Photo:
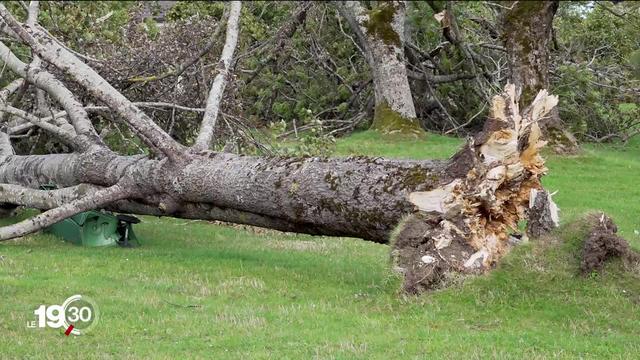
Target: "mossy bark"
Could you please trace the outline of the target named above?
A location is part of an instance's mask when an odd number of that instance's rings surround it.
[[[377,105],[375,109],[374,118],[371,129],[378,131],[385,134],[398,134],[419,136],[425,133],[416,118],[408,118],[390,108],[385,102]]]
[[[375,92],[376,108],[373,124],[373,129],[387,133],[424,133],[417,120],[411,91],[407,75],[404,50],[404,26],[406,15],[405,3],[398,1],[381,2],[372,9],[368,11],[356,1],[344,2],[339,8],[353,29],[362,44],[363,51],[372,72]]]
[[[368,18],[362,23],[367,30],[367,34],[381,40],[387,45],[400,46],[402,45],[399,33],[393,28],[393,22],[398,10],[398,6],[393,2],[383,2],[369,12],[368,13]]]

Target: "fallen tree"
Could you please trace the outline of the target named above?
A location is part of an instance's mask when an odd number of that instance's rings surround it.
[[[0,3],[0,16],[16,39],[28,45],[36,56],[62,71],[119,116],[153,152],[154,156],[122,156],[109,149],[96,134],[83,106],[63,84],[37,64],[24,65],[4,44],[0,43],[0,57],[8,67],[31,84],[49,93],[64,110],[51,112],[70,120],[56,123],[57,115],[47,119],[13,108],[2,101],[0,110],[34,124],[58,137],[74,149],[71,154],[15,155],[7,132],[0,133],[0,203],[39,208],[46,211],[27,220],[0,228],[0,240],[15,238],[37,231],[67,217],[89,209],[104,208],[130,213],[225,221],[301,233],[356,237],[383,243],[390,242],[394,228],[393,251],[397,266],[405,275],[407,291],[416,292],[434,285],[444,272],[480,273],[494,266],[510,247],[510,235],[528,215],[531,196],[541,190],[540,178],[546,170],[538,151],[542,145],[538,123],[557,103],[557,98],[542,90],[527,109],[520,112],[516,87],[508,84],[503,93],[494,97],[491,112],[484,129],[449,160],[413,161],[363,157],[329,158],[255,157],[209,151],[215,120],[220,96],[210,95],[197,143],[192,148],[177,143],[142,111],[113,88],[91,68],[33,24],[20,24]],[[234,1],[228,23],[227,42],[235,42],[240,4]],[[220,74],[212,87],[211,92],[222,92],[228,69],[229,51],[223,52]],[[55,184],[58,190],[39,190],[44,184]]]

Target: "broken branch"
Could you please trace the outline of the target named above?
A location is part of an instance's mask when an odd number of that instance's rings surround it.
[[[233,1],[231,5],[230,13],[227,25],[226,39],[218,66],[218,72],[211,87],[207,101],[206,108],[201,124],[198,136],[193,146],[193,150],[203,150],[208,149],[212,141],[221,101],[229,74],[234,51],[237,45],[239,29],[239,20],[241,5],[241,1]]]

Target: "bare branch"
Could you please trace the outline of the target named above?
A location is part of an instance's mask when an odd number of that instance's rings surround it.
[[[13,71],[38,87],[44,90],[62,106],[66,110],[73,125],[79,135],[87,135],[90,137],[97,136],[94,129],[82,104],[78,101],[70,90],[50,73],[26,64],[16,57],[6,45],[0,42],[0,59],[12,69]],[[0,3],[0,12],[2,6]]]
[[[38,88],[36,91],[36,102],[37,114],[40,116],[44,115],[47,111],[48,106],[48,102],[46,98],[44,90]],[[39,1],[31,1],[28,8],[28,13],[27,24],[33,26],[37,25],[37,21],[39,12]],[[32,60],[29,67],[34,69],[34,71],[40,70],[42,66],[42,62],[39,56],[32,54]]]
[[[498,45],[489,43],[481,42],[482,43],[473,44],[469,44],[472,46],[481,47],[496,50],[503,52],[505,52],[507,51],[505,47]]]
[[[32,26],[36,24],[39,11],[39,1],[30,1],[27,11],[28,15],[27,20],[27,24],[32,25]]]
[[[482,59],[475,53],[465,41],[461,32],[458,26],[458,22],[453,12],[452,6],[452,2],[446,1],[444,6],[439,2],[429,0],[427,2],[434,12],[434,16],[441,26],[443,37],[456,47],[465,60],[464,65],[470,72],[478,74],[483,73],[477,69],[484,66]],[[483,84],[481,77],[477,76],[476,81],[479,90],[487,101],[490,97]]]
[[[65,188],[49,190],[40,190],[29,188],[14,184],[0,184],[0,203],[6,204],[10,204],[32,208],[41,209],[49,209],[58,207],[94,193],[103,188],[89,184],[81,184]]]
[[[83,146],[76,141],[76,135],[69,131],[63,129],[31,114],[24,111],[20,109],[15,108],[11,106],[0,107],[0,112],[4,112],[22,118],[43,129],[51,133],[59,138],[64,142],[69,145],[75,148],[80,148]]]
[[[76,56],[82,59],[98,63],[102,63],[105,61],[83,54],[78,52],[65,45],[62,41],[53,36],[46,28],[40,26],[39,29],[46,33],[48,37],[52,39],[59,45]]]
[[[61,111],[46,117],[40,117],[40,122],[45,122],[52,123],[59,127],[68,126],[67,131],[75,134],[75,131],[71,125],[64,119],[67,115],[66,111]],[[12,135],[23,132],[32,128],[36,125],[27,119],[20,117],[25,122],[17,124],[13,124],[8,130],[9,135]],[[5,113],[0,109],[0,115]]]
[[[2,161],[9,156],[14,155],[15,153],[13,148],[9,137],[5,132],[1,131],[0,132],[0,161]]]
[[[9,27],[7,23],[3,21],[1,17],[0,18],[0,33],[7,35],[11,40],[18,41],[19,39],[18,35]]]
[[[358,1],[339,1],[334,3],[340,15],[346,19],[351,29],[355,33],[357,40],[357,46],[361,51],[365,57],[368,63],[371,63],[371,58],[372,56],[370,47],[364,33],[360,27],[358,18],[367,12]]]
[[[218,65],[219,69],[210,90],[205,112],[200,128],[198,136],[193,147],[196,150],[201,150],[208,149],[212,140],[221,100],[223,95],[229,72],[234,51],[237,45],[239,29],[239,20],[241,5],[241,1],[233,1],[231,5],[230,15],[228,20],[225,44]]]
[[[0,91],[0,103],[2,103],[6,102],[8,98],[24,84],[24,79],[20,78],[13,81],[6,86],[2,89]]]
[[[27,84],[23,78],[20,78],[13,81],[3,88],[0,92],[0,105],[8,104],[12,104],[21,97],[21,93],[27,90],[25,84]],[[4,113],[0,112],[0,123],[4,123]],[[18,90],[18,95],[11,101],[8,99]]]
[[[152,108],[169,108],[179,110],[204,113],[206,109],[204,108],[196,108],[188,107],[172,103],[162,102],[135,102],[133,104],[139,107]],[[88,106],[84,108],[89,112],[110,109],[105,106]]]
[[[206,112],[204,108],[196,108],[188,107],[172,103],[162,102],[135,102],[133,104],[139,107],[150,108],[166,108],[185,111],[202,113]],[[35,124],[27,121],[28,122],[11,127],[8,132],[10,135],[25,131],[35,126]],[[41,118],[40,120],[46,122],[56,121],[67,116],[67,111],[61,111],[51,116]],[[104,111],[111,109],[107,106],[102,106],[90,105],[83,108],[89,113]],[[2,99],[2,93],[0,90],[0,103]],[[0,120],[3,113],[0,110]]]
[[[462,128],[466,127],[468,125],[478,116],[482,113],[483,113],[486,107],[486,104],[483,104],[482,108],[475,114],[471,117],[470,117],[468,121],[463,124],[462,124],[457,127],[451,129],[443,133],[446,135],[457,131]]]
[[[127,122],[138,133],[144,135],[142,140],[152,149],[160,152],[172,160],[179,161],[186,156],[183,150],[183,146],[178,143],[159,127],[156,123],[99,75],[96,71],[84,63],[66,49],[50,38],[40,29],[28,25],[21,25],[7,10],[4,6],[0,3],[0,15],[15,33],[40,57],[60,69],[82,86],[92,95],[102,101]]]
[[[477,74],[463,73],[446,74],[438,75],[440,74],[434,75],[428,73],[424,73],[408,69],[407,72],[408,77],[417,80],[423,80],[428,81],[434,84],[441,83],[455,82],[456,81],[476,78]]]

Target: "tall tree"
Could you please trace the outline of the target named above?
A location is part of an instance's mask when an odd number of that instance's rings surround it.
[[[417,119],[411,91],[408,79],[404,52],[406,11],[404,1],[381,1],[369,11],[358,1],[345,1],[338,3],[338,8],[342,16],[346,18],[357,37],[362,51],[368,63],[372,73],[374,84],[376,106],[372,128],[384,132],[398,132],[418,134],[423,132]]]
[[[507,56],[510,75],[510,82],[516,85],[522,92],[521,101],[525,104],[529,103],[541,89],[548,89],[550,84],[550,53],[553,30],[553,20],[558,7],[558,1],[514,1],[504,5],[505,9],[502,15],[501,24],[501,35]],[[578,150],[577,141],[571,132],[567,130],[559,116],[559,112],[556,108],[548,117],[540,123],[545,137],[552,145],[556,151],[573,153]]]

